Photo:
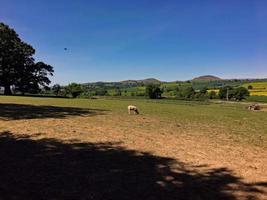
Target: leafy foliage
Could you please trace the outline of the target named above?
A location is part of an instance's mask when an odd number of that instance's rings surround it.
[[[226,98],[231,99],[233,97],[234,93],[233,91],[234,91],[233,87],[229,86],[225,86],[221,88],[220,89],[218,95],[220,99],[228,99]]]
[[[74,98],[78,97],[83,91],[82,86],[79,84],[75,83],[71,83],[65,87],[65,89],[67,93],[68,94],[69,94]]]
[[[61,88],[62,87],[58,84],[54,84],[56,85],[53,85],[52,90],[52,91],[57,97],[59,95]]]
[[[246,88],[242,87],[239,87],[234,90],[234,95],[236,99],[237,100],[241,100],[245,99],[247,99],[245,98],[249,96],[249,92]]]
[[[146,95],[151,99],[157,99],[161,98],[161,95],[163,92],[158,85],[149,84],[151,85],[147,85],[146,88]]]
[[[196,92],[195,91],[193,87],[188,87],[184,89],[177,88],[177,98],[182,99],[193,99]]]
[[[200,91],[200,94],[205,94],[203,95],[207,94],[208,87],[207,89],[207,87],[203,87]]]
[[[48,77],[53,75],[53,67],[42,62],[35,63],[33,56],[35,52],[34,48],[21,40],[16,32],[7,25],[0,23],[0,86],[3,86],[5,89],[4,93],[9,95],[12,93],[10,87],[15,85],[15,89],[23,94],[26,92],[35,93],[39,92],[39,85],[44,86],[49,85],[50,81]]]
[[[210,100],[211,99],[216,99],[217,97],[217,95],[215,91],[211,91],[208,96]]]
[[[249,92],[248,89],[247,89],[243,87],[234,88],[230,86],[224,86],[226,87],[222,87],[219,91],[219,95],[220,99],[227,99],[231,100],[229,99],[238,100],[242,100],[249,96]]]

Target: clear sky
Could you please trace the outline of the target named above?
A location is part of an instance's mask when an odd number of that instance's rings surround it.
[[[71,82],[113,81],[131,79],[140,79],[153,77],[165,81],[190,79],[196,76],[210,74],[225,78],[267,78],[267,0],[261,0],[156,0],[39,0],[0,0],[0,20],[15,29],[22,39],[33,46],[36,50],[35,60],[41,60],[55,67],[55,75],[52,79],[54,83],[65,84]]]

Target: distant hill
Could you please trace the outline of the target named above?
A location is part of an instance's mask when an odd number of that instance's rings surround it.
[[[221,80],[220,78],[215,76],[209,75],[203,75],[205,76],[200,76],[193,79],[191,80],[194,81],[208,81]]]
[[[97,82],[85,83],[84,85],[96,87],[129,87],[133,87],[142,86],[150,84],[159,84],[163,83],[161,81],[154,78],[147,78],[149,79],[137,80],[126,80],[118,82]]]
[[[218,77],[210,75],[203,75],[205,76],[200,76],[195,78],[190,81],[173,81],[169,82],[161,81],[157,79],[153,78],[149,78],[140,80],[128,80],[113,82],[102,82],[104,81],[94,82],[84,83],[83,85],[87,87],[88,88],[106,88],[104,89],[121,88],[142,87],[147,85],[150,84],[154,84],[165,85],[176,87],[177,84],[189,86],[188,85],[192,84],[194,88],[201,88],[205,86],[205,87],[216,88],[226,85],[237,86],[246,83],[267,81],[267,79],[222,79]]]
[[[149,79],[137,80],[128,80],[122,81],[119,83],[126,84],[136,84],[134,83],[139,84],[145,84],[143,85],[152,84],[159,84],[162,82],[154,78],[147,78]]]

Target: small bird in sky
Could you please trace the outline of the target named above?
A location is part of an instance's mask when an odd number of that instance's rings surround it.
[[[65,46],[64,50],[66,51],[67,49]]]

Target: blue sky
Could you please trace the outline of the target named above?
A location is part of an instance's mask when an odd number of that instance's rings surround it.
[[[55,70],[55,75],[52,79],[53,83],[65,84],[71,82],[113,81],[131,79],[140,79],[152,77],[167,81],[176,80],[186,80],[201,75],[210,74],[225,78],[267,78],[267,0],[191,0],[187,1],[171,0],[55,0],[0,0],[0,20],[15,29],[22,39],[33,46],[36,50],[35,60],[41,60],[53,66]],[[64,51],[65,46],[68,50]]]

